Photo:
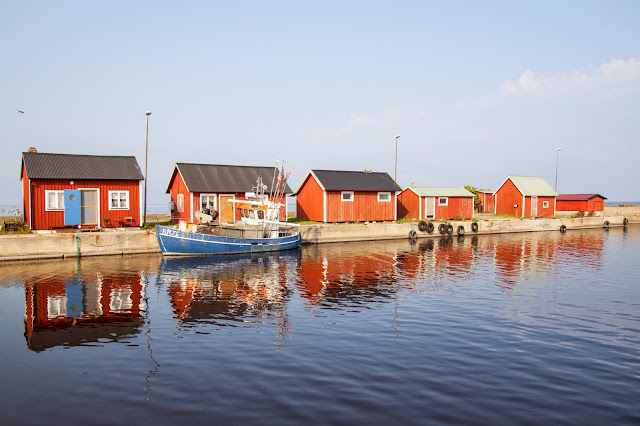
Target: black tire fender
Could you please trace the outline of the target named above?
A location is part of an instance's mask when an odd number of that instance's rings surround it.
[[[471,230],[474,232],[478,232],[478,229],[479,227],[477,222],[472,222],[471,225]]]
[[[464,226],[460,225],[457,228],[457,235],[462,236],[465,234],[465,230]]]
[[[421,232],[425,232],[427,229],[427,222],[423,221],[420,221],[418,224],[418,228]]]
[[[430,222],[427,223],[427,227],[426,229],[429,234],[433,233],[435,226]]]
[[[414,229],[410,230],[409,234],[409,238],[413,240],[417,239],[417,234]]]
[[[608,229],[610,228],[610,222],[608,221],[604,221],[603,226],[603,228]]]
[[[628,220],[625,216],[623,219],[623,225],[626,226],[628,225]]]
[[[565,226],[564,224],[560,226],[560,231],[561,233],[565,233],[567,229],[566,224]]]
[[[453,233],[453,225],[449,224],[450,225],[447,225],[446,229],[446,233],[450,235],[454,234]]]
[[[443,235],[446,233],[446,225],[443,223],[439,225],[438,228],[439,233]]]

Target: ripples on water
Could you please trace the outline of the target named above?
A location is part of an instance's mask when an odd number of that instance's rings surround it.
[[[155,256],[100,258],[0,265],[0,337],[3,343],[2,417],[11,423],[74,422],[107,423],[338,423],[350,424],[427,423],[640,423],[640,351],[639,228],[615,229],[419,240],[306,246],[302,250],[261,257],[163,258]]]

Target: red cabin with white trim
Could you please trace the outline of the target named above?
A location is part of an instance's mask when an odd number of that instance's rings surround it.
[[[129,156],[106,156],[39,153],[32,147],[30,151],[22,153],[21,177],[23,189],[23,208],[25,224],[32,230],[42,230],[62,228],[89,228],[135,226],[140,226],[141,220],[140,196],[143,177],[135,157]]]
[[[297,218],[307,220],[322,222],[347,222],[388,221],[397,220],[397,194],[401,189],[386,172],[318,170],[310,170],[305,177],[296,192]]]
[[[551,217],[555,215],[556,200],[557,194],[544,178],[540,177],[518,176],[509,176],[499,187],[494,194],[495,198],[495,213],[515,216],[520,217]]]
[[[604,208],[604,203],[605,197],[599,194],[563,194],[557,196],[556,203],[556,211],[567,212],[578,214],[584,214],[596,216],[602,215]]]
[[[447,220],[454,219],[460,220],[473,218],[474,214],[474,194],[462,187],[408,187],[398,195],[398,218],[404,218],[436,220],[443,219]]]

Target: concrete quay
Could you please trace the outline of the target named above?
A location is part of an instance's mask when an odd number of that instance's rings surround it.
[[[504,218],[479,214],[477,222],[477,231],[472,230],[472,221],[457,221],[433,222],[434,228],[432,233],[419,231],[418,222],[410,222],[398,223],[392,222],[345,224],[325,224],[309,225],[301,227],[303,244],[338,242],[348,242],[389,239],[414,238],[430,238],[443,236],[438,230],[440,223],[451,225],[451,234],[444,235],[459,235],[458,228],[462,226],[463,234],[467,236],[489,234],[523,232],[539,232],[544,231],[561,232],[561,226],[566,231],[573,229],[604,228],[607,221],[611,227],[624,225],[625,216],[612,216],[573,218],[557,218],[553,219],[541,218],[530,219]]]
[[[114,231],[68,233],[49,233],[0,235],[0,261],[39,259],[61,259],[74,257],[139,254],[146,253],[161,253],[154,230],[120,230]],[[301,226],[303,244],[312,244],[416,238],[434,238],[442,236],[438,230],[439,225],[446,222],[433,222],[434,226],[432,233],[420,231],[417,222],[381,222],[383,223],[319,224]],[[472,228],[473,221],[447,221],[453,235],[458,235],[458,227],[462,227],[465,236],[502,233],[525,232],[560,232],[563,225],[568,232],[573,229],[604,228],[607,221],[611,227],[624,226],[625,216],[613,216],[548,219],[544,218],[530,219],[504,218],[479,214],[476,233]]]

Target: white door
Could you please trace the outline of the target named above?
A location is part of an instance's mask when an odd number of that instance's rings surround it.
[[[435,197],[426,197],[426,213],[425,217],[428,219],[433,219],[435,214]]]
[[[532,217],[536,217],[537,215],[538,197],[536,196],[532,196],[531,199],[531,215]]]

